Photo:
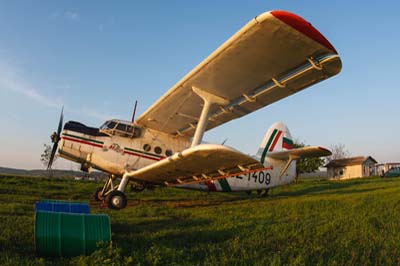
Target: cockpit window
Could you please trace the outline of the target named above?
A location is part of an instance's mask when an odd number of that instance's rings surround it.
[[[127,131],[126,128],[127,126],[124,124],[118,123],[120,124],[118,124],[116,129],[122,131]]]
[[[141,135],[141,128],[131,124],[128,122],[108,120],[100,128],[102,131],[112,135],[116,134],[125,137],[129,137],[133,138],[140,137]]]
[[[115,122],[111,121],[107,124],[107,128],[112,129],[114,129],[116,124]]]

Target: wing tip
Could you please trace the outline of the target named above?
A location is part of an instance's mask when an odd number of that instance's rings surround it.
[[[324,152],[326,152],[327,156],[332,155],[332,153],[329,149],[319,146],[317,147]]]
[[[260,18],[266,17],[264,16],[269,13],[286,24],[290,26],[296,30],[302,33],[315,41],[319,43],[328,49],[333,51],[334,53],[338,54],[337,50],[333,46],[317,29],[312,26],[312,24],[307,21],[303,18],[293,13],[287,11],[279,10],[275,10],[260,15],[255,19]]]

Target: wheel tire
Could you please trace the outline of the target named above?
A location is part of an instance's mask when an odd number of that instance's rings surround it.
[[[96,201],[102,201],[104,199],[104,195],[103,197],[102,194],[103,187],[100,187],[96,189],[94,194],[93,196]]]
[[[106,200],[107,204],[110,209],[119,210],[125,208],[127,204],[127,199],[125,193],[118,190],[114,190],[107,195]]]

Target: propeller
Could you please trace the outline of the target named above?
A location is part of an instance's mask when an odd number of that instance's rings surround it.
[[[54,143],[53,146],[50,157],[47,169],[50,169],[54,160],[55,154],[57,150],[58,146],[58,142],[59,142],[61,138],[60,136],[62,128],[63,122],[63,106],[62,108],[59,121],[57,132],[52,132],[54,133],[50,136],[53,143]]]

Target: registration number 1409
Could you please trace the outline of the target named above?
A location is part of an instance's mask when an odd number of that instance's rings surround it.
[[[264,184],[269,185],[271,181],[271,176],[268,172],[260,171],[258,172],[249,173],[246,175],[237,176],[238,179],[243,179],[244,176],[247,176],[248,180],[249,181],[253,180],[256,183]]]

